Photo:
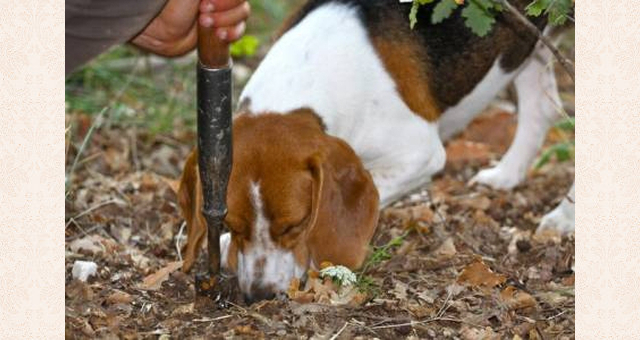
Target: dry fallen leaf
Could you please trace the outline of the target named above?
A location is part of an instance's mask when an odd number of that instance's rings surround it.
[[[396,281],[395,284],[393,291],[391,292],[397,299],[402,301],[406,301],[408,297],[407,293],[408,287],[408,285],[400,281]]]
[[[487,161],[490,159],[491,155],[490,149],[488,145],[481,143],[467,141],[455,140],[449,142],[446,147],[447,161],[448,164],[455,163],[466,163],[472,161]]]
[[[170,274],[176,271],[182,267],[183,261],[176,261],[168,263],[165,267],[160,269],[156,272],[146,277],[145,278],[140,286],[141,289],[150,290],[156,290],[160,288],[162,283],[167,280]]]
[[[289,286],[287,292],[287,294],[289,298],[293,298],[296,293],[299,292],[300,282],[301,281],[297,278],[294,278],[290,281]]]
[[[457,199],[457,203],[463,206],[478,210],[485,211],[491,206],[491,201],[488,197],[479,195],[475,195],[473,196],[468,196]]]
[[[127,304],[133,301],[133,297],[129,294],[123,291],[119,290],[114,290],[106,299],[106,301],[110,304]]]
[[[512,286],[507,286],[500,294],[500,298],[506,306],[510,309],[523,309],[528,308],[535,307],[537,304],[536,300],[529,294],[525,292],[519,290]]]
[[[452,238],[447,238],[437,249],[433,251],[433,255],[437,257],[444,258],[450,258],[454,256],[457,252],[455,245]]]
[[[552,229],[544,229],[546,230],[537,231],[532,237],[532,239],[536,242],[546,244],[544,243],[550,242],[554,244],[558,244],[561,242],[562,236],[560,232],[556,230]]]
[[[299,279],[295,278],[291,280],[289,287],[287,291],[287,296],[292,300],[298,303],[304,304],[309,303],[314,303],[338,306],[339,305],[359,306],[367,301],[367,295],[363,293],[359,292],[358,288],[353,285],[345,286],[334,283],[332,279],[328,277],[323,278],[319,278],[316,271],[316,275],[308,277],[304,288],[300,290],[300,283]]]
[[[96,254],[105,250],[104,246],[100,243],[103,238],[97,235],[90,235],[79,239],[74,240],[67,246],[72,252],[76,253],[83,252],[81,251],[87,252],[91,254]]]
[[[188,304],[182,305],[174,309],[171,313],[172,316],[182,315],[189,314],[193,314],[195,310],[195,305],[193,302]]]
[[[491,327],[486,327],[483,329],[471,328],[465,326],[460,332],[461,338],[467,340],[491,340],[500,338],[498,334],[493,331]]]
[[[492,288],[505,282],[507,278],[503,275],[494,273],[483,261],[476,261],[465,267],[458,278],[458,282],[464,284],[474,287],[478,287],[486,289]]]
[[[158,176],[163,182],[167,184],[172,191],[177,194],[179,187],[180,183],[180,179],[174,179],[167,177],[159,175]]]

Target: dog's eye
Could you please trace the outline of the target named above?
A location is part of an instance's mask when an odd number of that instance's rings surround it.
[[[291,225],[286,225],[282,227],[280,235],[285,235],[290,233],[300,226],[299,224],[289,224]]]
[[[296,222],[282,223],[279,229],[280,230],[279,235],[295,234],[302,230],[302,228],[305,224],[307,219],[307,217],[304,218]]]

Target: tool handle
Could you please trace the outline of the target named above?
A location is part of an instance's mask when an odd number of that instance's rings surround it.
[[[203,27],[198,22],[198,57],[201,64],[208,68],[223,68],[228,66],[230,58],[229,43],[226,41],[219,38],[215,33],[215,27]]]

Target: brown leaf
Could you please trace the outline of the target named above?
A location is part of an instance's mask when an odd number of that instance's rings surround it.
[[[193,302],[188,304],[182,305],[176,308],[171,312],[171,316],[185,315],[192,314],[194,313],[195,309],[195,305]]]
[[[450,258],[454,256],[457,252],[455,245],[452,238],[447,238],[437,249],[433,251],[433,255],[437,257],[448,258]]]
[[[575,274],[571,274],[573,275],[566,277],[562,279],[562,284],[566,286],[571,286],[575,285]]]
[[[297,278],[293,278],[290,282],[287,291],[287,295],[290,299],[294,299],[300,291],[299,289],[300,287],[300,280]]]
[[[408,287],[408,285],[400,281],[396,281],[395,284],[394,288],[391,292],[396,298],[402,301],[406,301],[408,297],[407,293]]]
[[[156,272],[146,277],[145,278],[140,286],[141,289],[152,290],[156,290],[160,288],[162,283],[168,279],[170,274],[176,271],[182,267],[183,261],[175,261],[167,264],[167,265]]]
[[[469,196],[457,199],[457,203],[463,206],[471,208],[477,210],[486,211],[491,205],[491,201],[488,197],[479,195]]]
[[[158,176],[162,181],[166,183],[173,192],[177,194],[179,187],[180,183],[180,179],[174,179],[167,177],[159,175]]]
[[[491,327],[486,327],[483,329],[464,327],[460,332],[461,338],[467,340],[485,340],[500,339],[499,335],[494,332]]]
[[[544,244],[549,243],[558,244],[561,242],[562,236],[560,232],[556,230],[552,229],[544,229],[546,230],[537,231],[532,237],[532,239],[536,242]]]
[[[310,292],[303,292],[299,291],[295,293],[293,297],[290,296],[291,299],[296,302],[303,304],[312,303],[314,299],[314,293]]]
[[[73,300],[86,301],[92,300],[94,296],[93,291],[89,285],[79,280],[74,280],[65,286],[65,296]]]
[[[359,292],[358,288],[354,286],[347,287],[340,287],[337,292],[332,292],[330,304],[335,306],[339,306],[346,305],[355,307],[360,305],[366,302],[367,296],[366,294]]]
[[[76,253],[83,252],[87,252],[91,254],[96,254],[104,251],[105,249],[101,243],[102,237],[95,235],[90,235],[73,241],[67,246],[71,251]]]
[[[462,164],[473,161],[480,162],[486,162],[490,159],[491,155],[490,149],[488,145],[464,140],[453,140],[448,143],[446,147],[447,160],[447,164]]]
[[[457,281],[460,283],[466,284],[473,287],[479,287],[489,289],[506,282],[506,277],[503,275],[494,273],[483,261],[476,261],[464,268]]]
[[[384,214],[388,217],[393,217],[401,219],[405,222],[412,221],[420,221],[429,223],[433,221],[434,217],[434,212],[426,205],[419,205],[415,206],[398,208],[391,208],[385,209]]]
[[[119,290],[114,290],[114,292],[109,295],[106,299],[106,301],[110,304],[127,304],[133,301],[133,297],[129,294],[123,291]]]
[[[483,144],[487,146],[493,151],[500,153],[504,153],[511,144],[514,136],[517,124],[515,115],[497,108],[489,108],[486,112],[474,119],[465,130],[462,137],[467,140]]]
[[[525,292],[519,290],[512,286],[507,286],[500,294],[500,298],[505,304],[509,309],[523,309],[528,308],[535,307],[537,304],[536,300],[529,294]]]

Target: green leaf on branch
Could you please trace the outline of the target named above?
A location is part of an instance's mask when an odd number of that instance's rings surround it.
[[[537,17],[544,13],[548,15],[549,23],[553,25],[561,25],[565,23],[573,5],[573,0],[535,0],[525,8],[526,15]]]
[[[453,12],[459,5],[453,0],[441,0],[434,8],[432,13],[431,20],[432,24],[437,24],[441,22],[450,17]]]
[[[410,24],[410,28],[413,29],[413,28],[417,22],[417,13],[420,6],[426,4],[427,4],[432,2],[436,0],[413,0],[412,5],[412,7],[409,14]]]
[[[572,6],[572,0],[556,0],[548,7],[548,11],[549,21],[552,25],[561,25],[565,23],[571,10]]]
[[[468,6],[462,10],[462,15],[465,19],[465,25],[471,29],[477,36],[483,37],[489,33],[495,21],[493,13],[490,12],[490,8],[494,8],[495,4],[492,0],[470,0]]]
[[[527,15],[537,17],[539,16],[548,8],[549,4],[552,0],[536,0],[531,3],[525,8],[525,11]]]
[[[259,46],[259,41],[256,36],[250,35],[244,35],[242,38],[232,44],[231,43],[230,52],[232,56],[237,58],[239,57],[252,56],[256,53]]]

